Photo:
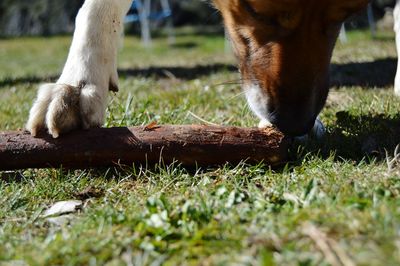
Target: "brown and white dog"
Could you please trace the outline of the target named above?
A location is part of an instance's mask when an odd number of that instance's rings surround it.
[[[221,12],[238,60],[244,88],[250,107],[261,120],[260,126],[274,125],[288,135],[297,136],[307,134],[311,129],[321,132],[323,127],[317,118],[326,101],[329,88],[329,67],[333,49],[341,26],[345,19],[356,12],[361,10],[368,4],[368,0],[214,0],[215,7]],[[45,84],[39,89],[38,97],[31,110],[27,128],[34,137],[41,130],[46,129],[55,139],[61,134],[77,128],[86,128],[102,126],[104,120],[108,91],[118,89],[117,58],[118,41],[123,29],[122,22],[131,4],[131,0],[86,0],[76,19],[76,28],[67,61],[61,76],[56,84]],[[400,31],[400,24],[395,29]],[[396,14],[400,12],[397,8]]]

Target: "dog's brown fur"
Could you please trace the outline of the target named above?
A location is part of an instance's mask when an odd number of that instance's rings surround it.
[[[346,18],[368,5],[368,0],[214,0],[216,7],[221,11],[237,57],[244,84],[248,83],[257,84],[268,97],[269,120],[286,133],[297,135],[304,134],[310,130],[327,97],[329,86],[328,72],[332,53],[341,25]]]

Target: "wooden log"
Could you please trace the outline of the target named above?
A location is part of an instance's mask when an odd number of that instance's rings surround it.
[[[174,126],[169,125],[161,126],[154,125],[145,127],[117,128],[100,128],[74,132],[64,135],[58,139],[54,139],[46,135],[39,138],[34,138],[27,132],[0,132],[0,170],[11,170],[31,168],[54,168],[62,167],[70,169],[79,169],[95,167],[104,167],[120,165],[146,164],[150,165],[162,162],[167,163],[178,162],[186,166],[208,166],[229,163],[235,164],[244,161],[251,163],[263,162],[273,166],[282,163],[287,157],[290,140],[281,133],[271,128],[264,129],[192,125]]]

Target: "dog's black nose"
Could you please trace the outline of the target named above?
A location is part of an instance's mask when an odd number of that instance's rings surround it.
[[[315,118],[305,118],[301,115],[288,113],[276,113],[272,118],[271,116],[270,122],[274,125],[281,131],[285,134],[293,137],[297,136],[301,136],[305,135],[309,133],[313,127],[315,122]]]

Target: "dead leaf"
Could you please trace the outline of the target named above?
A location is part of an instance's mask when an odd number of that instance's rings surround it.
[[[159,127],[156,121],[154,121],[149,124],[145,126],[144,131],[152,131],[161,127],[160,125]]]

